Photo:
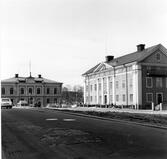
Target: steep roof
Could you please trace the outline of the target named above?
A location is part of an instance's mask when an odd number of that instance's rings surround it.
[[[134,62],[140,62],[150,55],[157,50],[161,48],[161,49],[167,53],[167,49],[160,44],[156,45],[155,45],[151,47],[147,48],[142,51],[139,52],[139,51],[134,52],[117,58],[114,58],[112,61],[108,62],[108,64],[115,67],[118,66],[129,63]],[[101,64],[99,64],[89,70],[82,75],[84,75],[89,74],[94,72],[94,70]],[[105,63],[107,62],[102,62]]]
[[[22,81],[25,81],[27,83],[33,83],[37,82],[48,83],[57,83],[61,84],[61,82],[59,82],[52,80],[41,77],[42,78],[34,77],[13,77],[11,78],[2,80],[1,82],[4,83],[18,83]]]

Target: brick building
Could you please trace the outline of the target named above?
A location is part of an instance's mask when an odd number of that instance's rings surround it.
[[[137,45],[137,51],[114,59],[114,56],[106,56],[106,60],[98,64],[83,74],[84,80],[84,103],[90,105],[122,105],[126,106],[133,105],[136,109],[141,108],[150,108],[152,101],[156,106],[160,103],[167,104],[167,49],[160,44],[147,48],[146,49],[144,44],[139,44],[141,45]]]
[[[1,97],[4,98],[9,98],[12,100],[13,104],[17,104],[20,100],[26,100],[30,105],[35,106],[33,105],[38,104],[41,106],[45,106],[49,103],[60,103],[61,101],[61,97],[62,83],[51,80],[44,78],[40,75],[37,76],[39,77],[33,77],[32,78],[31,73],[29,77],[21,77],[17,74],[14,75],[16,76],[5,80],[2,80],[1,83]]]

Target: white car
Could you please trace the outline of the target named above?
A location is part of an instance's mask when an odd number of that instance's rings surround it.
[[[47,104],[46,108],[47,106],[47,108],[51,107],[58,108],[60,107],[60,105],[56,103],[51,103]]]
[[[28,106],[28,102],[24,100],[20,100],[17,104],[17,106]]]
[[[1,98],[1,108],[5,108],[9,109],[7,108],[11,109],[13,105],[12,106],[12,102],[10,98]]]

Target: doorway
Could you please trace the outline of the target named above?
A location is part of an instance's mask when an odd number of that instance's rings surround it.
[[[104,95],[104,104],[107,104],[107,95]]]
[[[163,102],[163,93],[157,93],[156,96],[156,100],[157,104],[159,104]]]

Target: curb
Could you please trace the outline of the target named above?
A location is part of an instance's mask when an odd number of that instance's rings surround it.
[[[128,121],[119,119],[115,119],[103,117],[96,116],[94,115],[90,115],[79,113],[77,111],[77,113],[73,111],[72,113],[71,110],[64,110],[56,109],[44,108],[50,110],[60,111],[64,113],[69,114],[80,116],[92,118],[103,120],[116,121],[114,122],[124,123],[133,124],[143,126],[155,128],[163,129],[167,130],[167,127],[163,126],[161,126],[150,124],[141,123],[133,121]]]

